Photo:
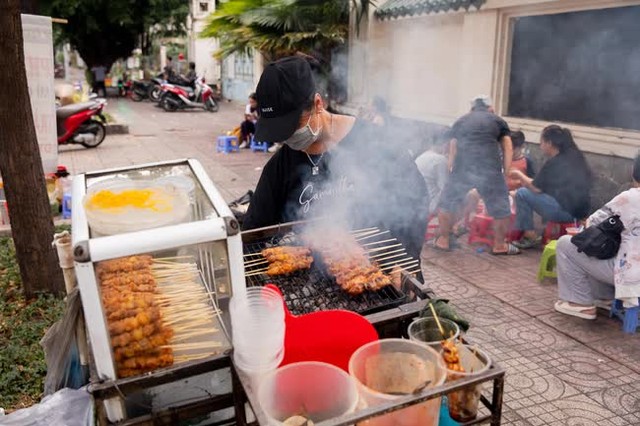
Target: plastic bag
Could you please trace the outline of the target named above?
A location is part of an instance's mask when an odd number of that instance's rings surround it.
[[[67,306],[63,317],[52,326],[45,334],[40,343],[44,350],[47,367],[47,373],[44,386],[44,394],[49,395],[65,387],[78,388],[88,382],[88,372],[80,365],[76,337],[76,325],[81,314],[81,303],[78,289],[76,287],[67,297]]]
[[[0,425],[5,426],[48,426],[53,425],[76,426],[87,426],[94,425],[93,403],[91,397],[86,388],[77,390],[66,388],[44,398],[40,403],[24,409],[18,410],[6,416],[0,417]]]

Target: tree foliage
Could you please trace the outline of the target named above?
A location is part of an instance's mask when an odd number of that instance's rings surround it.
[[[68,24],[60,26],[62,35],[79,53],[89,68],[100,63],[108,68],[118,59],[128,57],[136,47],[149,48],[154,37],[177,36],[185,33],[186,19],[189,13],[188,0],[42,0],[40,3],[44,13],[68,20]]]
[[[282,57],[300,53],[308,54],[318,60],[321,74],[331,98],[339,102],[344,99],[345,91],[343,77],[337,77],[336,70],[332,70],[332,61],[335,51],[344,50],[348,36],[350,14],[352,10],[358,22],[367,12],[368,7],[374,4],[372,0],[228,0],[222,3],[217,11],[211,15],[207,25],[199,36],[218,38],[220,47],[216,54],[220,59],[235,53],[247,53],[254,49],[262,54],[266,61],[272,61]]]

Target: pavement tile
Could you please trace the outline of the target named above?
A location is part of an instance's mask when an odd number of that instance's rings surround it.
[[[622,417],[613,412],[608,410],[593,400],[584,395],[573,396],[543,403],[533,407],[524,408],[518,411],[518,415],[533,425],[565,426],[569,425],[582,426],[605,426],[632,425],[625,421]]]
[[[465,337],[489,353],[493,361],[506,369],[502,424],[518,426],[544,425],[561,426],[607,426],[640,425],[640,334],[628,335],[621,332],[621,322],[600,315],[596,321],[586,321],[553,312],[558,289],[553,279],[539,284],[536,279],[540,250],[528,250],[517,256],[491,256],[487,247],[469,246],[465,235],[457,241],[462,245],[452,252],[438,252],[425,243],[421,256],[425,281],[439,297],[446,298],[472,325]],[[109,136],[99,148],[90,150],[74,146],[61,147],[59,161],[75,173],[128,165],[185,158],[196,158],[201,162],[225,199],[231,201],[255,187],[264,166],[272,154],[243,151],[226,155],[215,152],[215,137],[237,126],[245,106],[238,103],[223,104],[218,114],[192,112],[170,114],[157,109],[150,103],[132,103],[125,100],[110,100],[108,111],[123,119],[130,127],[131,135]],[[488,384],[485,393],[491,393]]]
[[[587,345],[597,341],[602,340],[605,336],[614,335],[619,331],[621,326],[619,322],[604,315],[600,311],[598,318],[593,321],[586,320],[554,312],[538,316],[537,319],[546,324],[578,341]]]

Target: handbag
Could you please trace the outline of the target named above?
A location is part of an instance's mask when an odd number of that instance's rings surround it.
[[[578,252],[582,252],[588,256],[603,260],[612,258],[616,256],[621,243],[621,234],[624,229],[624,225],[617,214],[609,217],[597,225],[591,226],[587,228],[582,232],[572,237],[571,242],[578,248]]]

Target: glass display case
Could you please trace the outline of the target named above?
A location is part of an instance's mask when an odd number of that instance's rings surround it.
[[[230,338],[222,320],[222,313],[231,295],[246,291],[239,224],[199,162],[190,159],[87,173],[74,177],[72,216],[75,268],[94,362],[93,369],[98,380],[114,380],[154,373],[166,367],[179,367],[181,363],[225,352],[230,348]],[[123,398],[115,397],[104,401],[108,420],[114,422],[127,418]],[[168,405],[173,403],[171,398],[165,398]]]

